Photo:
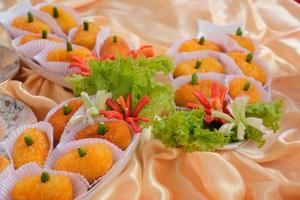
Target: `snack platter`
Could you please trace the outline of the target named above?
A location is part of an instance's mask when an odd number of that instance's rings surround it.
[[[83,21],[73,9],[60,4],[43,3],[33,6],[26,0],[4,13],[0,13],[0,21],[11,39],[12,45],[22,61],[37,73],[57,84],[72,90],[75,97],[64,101],[51,109],[43,121],[25,124],[7,132],[7,138],[0,144],[4,149],[0,156],[0,162],[6,163],[2,172],[0,167],[0,199],[14,199],[27,196],[24,181],[34,184],[38,182],[52,184],[56,181],[64,182],[63,187],[56,186],[57,193],[65,193],[67,199],[89,199],[102,189],[121,173],[134,153],[142,134],[153,134],[154,139],[159,139],[167,148],[181,148],[185,151],[217,151],[238,149],[248,142],[255,142],[259,148],[265,144],[265,135],[278,130],[282,111],[282,103],[271,99],[271,77],[268,66],[259,58],[259,44],[250,34],[244,31],[241,24],[218,26],[202,20],[197,20],[198,32],[195,36],[180,39],[170,46],[166,56],[156,56],[152,46],[146,45],[141,46],[131,38],[118,33],[110,27],[100,26],[91,22]],[[169,83],[162,82],[154,78],[159,71],[169,78]],[[42,191],[42,185],[39,195],[55,195],[48,191]]]

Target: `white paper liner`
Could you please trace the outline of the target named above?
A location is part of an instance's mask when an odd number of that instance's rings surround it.
[[[222,45],[226,52],[236,51],[240,51],[246,53],[246,54],[250,53],[248,49],[242,47],[233,39],[229,36],[227,34],[229,33],[234,35],[238,27],[243,27],[241,23],[232,24],[224,25],[216,25],[204,20],[198,19],[197,21],[198,29],[197,38],[199,38],[202,36],[204,36],[208,38],[216,34],[218,35],[219,39],[215,37],[213,37],[217,42],[218,43],[222,44]],[[250,36],[247,31],[243,31],[243,37],[249,38],[253,43],[255,48],[254,52],[251,52],[256,56],[258,56],[260,52],[259,47],[258,41]]]
[[[5,137],[7,128],[5,121],[1,118],[1,115],[0,118],[0,141]]]
[[[264,89],[260,82],[257,81],[251,77],[242,76],[234,75],[228,75],[227,77],[226,75],[225,81],[225,85],[228,89],[229,88],[229,84],[232,79],[239,78],[244,78],[248,80],[251,84],[253,84],[258,91],[262,100],[265,101],[271,101],[271,97],[268,92]],[[229,96],[232,101],[233,99],[233,98],[228,95]]]
[[[77,22],[77,26],[78,26],[83,23],[79,15],[76,11],[69,7],[62,4],[55,3],[51,3],[43,2],[45,3],[40,3],[34,6],[33,8],[37,10],[41,10],[39,9],[44,6],[49,5],[55,6],[60,8],[67,12],[75,18]],[[67,34],[65,34],[61,28],[53,17],[47,13],[43,12],[44,13],[51,19],[49,19],[49,23],[54,26],[54,23],[56,28],[55,30],[55,33],[65,38],[67,38]]]
[[[65,105],[72,101],[79,99],[82,99],[79,97],[74,98],[68,99],[62,102],[50,110],[47,114],[44,120],[44,121],[48,122],[48,121],[51,116]],[[75,116],[77,115],[77,112],[79,112],[79,110],[81,107],[72,115]]]
[[[29,163],[25,165],[24,165],[17,170],[8,177],[2,185],[0,192],[0,199],[11,199],[11,191],[17,182],[21,179],[32,176],[40,176],[42,172],[46,171],[51,175],[62,175],[67,177],[72,181],[74,199],[77,200],[82,198],[82,196],[86,194],[88,189],[88,184],[84,177],[78,174],[68,172],[51,170],[52,169],[44,169],[40,168],[37,164],[33,163]]]
[[[58,145],[54,151],[51,154],[47,160],[46,163],[45,167],[51,169],[54,167],[56,161],[61,157],[73,150],[85,145],[92,144],[100,143],[101,144],[106,144],[111,151],[113,156],[113,165],[110,171],[113,171],[114,167],[124,158],[124,153],[122,150],[112,143],[106,140],[97,138],[98,139],[91,138],[87,138],[89,139],[83,139],[70,142],[62,145]],[[93,185],[103,178],[104,178],[109,174],[107,173],[95,181],[91,184],[89,185]]]
[[[239,67],[236,64],[228,55],[219,52],[211,51],[196,51],[198,52],[194,52],[182,54],[178,54],[174,57],[173,61],[174,65],[174,69],[170,74],[170,79],[173,80],[174,78],[173,74],[175,69],[177,65],[178,64],[184,61],[188,60],[205,58],[210,57],[214,58],[220,62],[224,68],[224,73],[227,74],[234,74],[241,75],[243,74]]]
[[[66,76],[67,75],[74,72],[79,72],[77,71],[80,69],[76,68],[69,69],[69,62],[51,62],[47,61],[47,58],[49,51],[59,48],[66,48],[66,44],[62,44],[56,43],[50,46],[49,46],[45,49],[33,57],[42,67],[44,67],[50,71],[53,72]],[[86,48],[84,47],[72,44],[72,48],[75,49]]]
[[[225,86],[225,79],[226,75],[222,74],[214,73],[208,72],[210,73],[197,73],[197,76],[199,80],[212,80],[216,81]],[[181,76],[177,78],[172,81],[173,90],[174,92],[182,86],[187,83],[191,81],[191,76],[193,75],[184,75],[186,76]],[[190,110],[189,108],[177,106],[175,102],[176,101],[173,101],[174,105],[177,110]],[[227,94],[228,90],[227,91],[225,96],[227,97]],[[227,98],[224,100],[226,101]]]
[[[2,169],[4,170],[0,172],[0,191],[2,187],[2,182],[5,181],[6,177],[7,179],[9,175],[14,172],[14,169],[13,164],[12,164],[8,155],[3,148],[3,150],[2,149],[1,147],[0,150],[1,151],[4,151],[0,153],[0,155],[6,157],[8,160],[9,158],[10,164],[4,169]]]
[[[110,36],[115,34],[116,35],[120,35],[116,33],[116,34],[112,31],[111,27],[102,27],[102,29],[100,33],[97,36],[96,44],[94,49],[96,52],[97,57],[100,57],[100,54],[101,48],[105,40]],[[138,44],[133,42],[134,41],[127,41],[125,37],[125,40],[128,45],[130,50],[137,50],[139,48]]]
[[[12,156],[13,148],[15,143],[17,139],[20,135],[22,133],[27,129],[30,128],[35,128],[38,130],[43,131],[46,135],[48,139],[49,144],[49,148],[47,157],[45,158],[45,162],[50,153],[53,149],[53,128],[50,123],[44,122],[37,122],[39,123],[27,124],[29,125],[24,125],[16,129],[14,132],[10,133],[6,140],[3,142],[3,146],[7,153],[10,159],[11,164],[15,163],[14,162]]]
[[[50,47],[53,45],[58,44],[60,43],[52,41],[45,39],[40,39],[28,42],[22,45],[20,45],[20,40],[21,40],[23,36],[21,36],[16,38],[12,41],[12,45],[16,51],[19,55],[23,55],[29,58],[32,58],[37,54],[46,48]],[[55,38],[63,40],[62,42],[64,45],[64,39],[52,34],[48,34],[48,37],[55,37]],[[30,34],[33,35],[42,35],[40,34]]]
[[[93,51],[97,52],[96,47],[103,44],[104,40],[102,39],[109,37],[105,34],[108,34],[109,28],[110,27],[107,27],[99,26],[100,30],[97,34],[96,39],[95,45],[91,51]],[[68,38],[67,40],[72,43],[74,37],[78,29],[78,27],[75,27],[71,29],[70,30],[68,34]],[[100,56],[96,53],[96,54],[98,57]]]
[[[254,64],[255,63],[262,68],[265,73],[266,77],[266,82],[263,86],[267,92],[268,92],[270,96],[271,94],[271,88],[272,76],[268,66],[264,61],[256,57],[254,57],[253,60]],[[231,57],[228,58],[232,59],[235,62]],[[244,75],[243,72],[242,74]]]
[[[18,16],[26,15],[28,11],[32,12],[33,16],[38,19],[42,21],[48,25],[51,28],[52,32],[58,34],[59,27],[57,25],[54,19],[50,16],[38,10],[36,10],[32,9],[32,6],[29,0],[23,0],[12,8],[4,12],[0,12],[0,21],[3,25],[6,31],[9,33],[12,38],[18,37],[22,35],[29,34],[31,34],[31,32],[25,31],[11,26],[10,24],[13,19]]]

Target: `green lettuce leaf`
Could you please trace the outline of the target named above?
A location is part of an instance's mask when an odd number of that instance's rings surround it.
[[[279,122],[282,116],[282,108],[283,106],[282,101],[276,101],[274,102],[263,102],[252,104],[247,106],[246,113],[246,117],[254,117],[261,118],[265,127],[269,128],[275,132],[280,129]]]
[[[172,62],[168,57],[163,56],[159,56],[152,58],[138,57],[136,60],[129,57],[125,58],[118,57],[114,60],[101,61],[103,62],[93,60],[88,63],[92,72],[90,76],[86,77],[75,75],[67,78],[67,80],[71,85],[74,93],[77,97],[83,90],[90,95],[94,95],[98,90],[105,90],[113,93],[113,98],[117,99],[120,95],[126,97],[127,93],[132,93],[132,102],[134,106],[142,96],[148,95],[152,102],[143,109],[141,115],[145,117],[153,118],[155,115],[159,115],[161,112],[168,111],[173,108],[172,104],[173,94],[171,86],[169,83],[162,83],[154,80],[154,75],[159,71],[166,73],[170,72],[173,66]]]
[[[248,126],[247,126],[245,131],[246,135],[245,133],[245,138],[246,138],[255,142],[259,148],[263,146],[265,143],[265,139],[263,137],[263,133],[260,131],[252,127]]]
[[[154,138],[161,140],[167,147],[183,147],[187,151],[213,151],[223,146],[229,142],[230,138],[225,136],[220,132],[216,130],[211,130],[203,128],[203,122],[204,112],[200,109],[189,111],[174,111],[166,117],[159,120],[155,120],[153,123],[153,134]]]

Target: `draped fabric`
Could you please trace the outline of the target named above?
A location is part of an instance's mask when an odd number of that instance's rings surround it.
[[[251,142],[236,151],[202,152],[186,153],[181,149],[166,149],[161,142],[152,138],[150,133],[144,133],[135,153],[123,173],[95,195],[94,199],[227,199],[300,199],[300,106],[300,6],[295,1],[289,0],[182,0],[154,0],[150,1],[132,0],[93,0],[89,1],[67,0],[59,1],[71,6],[77,10],[82,17],[88,17],[99,24],[112,25],[116,32],[130,35],[131,39],[154,45],[156,51],[160,54],[165,53],[167,48],[176,40],[184,36],[192,36],[196,34],[196,19],[200,18],[220,25],[229,23],[240,22],[245,24],[245,28],[259,40],[261,45],[261,57],[270,67],[273,77],[272,85],[273,99],[284,99],[285,110],[281,125],[281,129],[278,133],[268,136],[267,142],[263,148],[258,149]],[[8,81],[0,86],[0,94],[6,94],[14,96],[28,104],[35,112],[41,121],[48,111],[59,102],[72,96],[71,92],[43,78],[24,66],[13,81]],[[4,10],[17,2],[12,0],[5,0],[0,2],[0,9]],[[0,44],[9,44],[2,29],[0,35]]]

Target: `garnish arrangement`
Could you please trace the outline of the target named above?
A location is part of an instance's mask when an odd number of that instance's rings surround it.
[[[223,33],[218,36],[224,41],[216,40],[208,34],[199,33],[196,37],[177,42],[169,50],[169,56],[156,56],[153,47],[149,45],[132,48],[126,39],[105,28],[88,21],[82,22],[76,12],[58,4],[43,3],[27,10],[25,16],[17,16],[5,24],[14,39],[13,43],[16,50],[53,72],[64,75],[66,80],[72,87],[75,98],[66,100],[49,111],[43,122],[23,126],[12,132],[3,144],[9,159],[5,158],[4,172],[12,175],[0,182],[0,199],[26,199],[28,188],[34,190],[34,199],[41,199],[45,196],[55,196],[54,191],[58,191],[63,199],[74,199],[86,195],[89,189],[105,183],[106,178],[125,166],[128,157],[138,142],[143,130],[152,130],[153,137],[160,140],[166,147],[182,148],[186,151],[214,151],[227,148],[228,143],[238,146],[241,142],[252,141],[256,143],[258,148],[265,144],[264,135],[268,132],[275,132],[280,129],[279,122],[281,118],[283,104],[279,101],[271,101],[270,90],[271,77],[267,67],[257,56],[258,49],[254,41],[241,27],[236,27],[235,33]],[[162,82],[160,76],[169,76],[171,80]],[[48,185],[56,189],[49,191],[44,188]]]

